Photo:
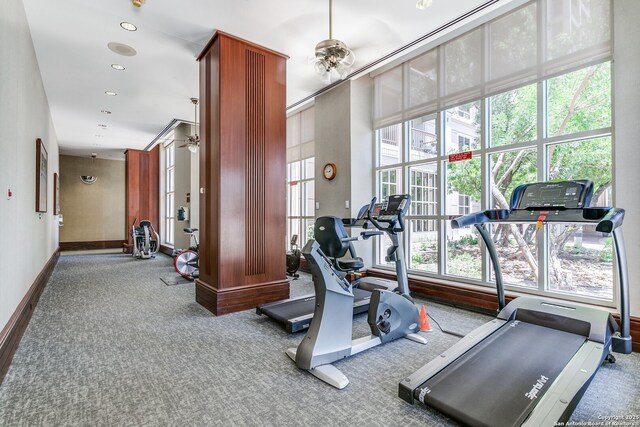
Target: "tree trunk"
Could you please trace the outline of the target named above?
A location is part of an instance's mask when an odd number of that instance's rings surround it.
[[[538,278],[538,266],[536,258],[533,255],[529,247],[515,224],[509,224],[509,231],[514,237],[524,258],[531,268],[531,269],[536,281]],[[493,181],[493,176],[492,178],[491,187],[492,195],[498,206],[503,209],[509,209],[509,203]]]

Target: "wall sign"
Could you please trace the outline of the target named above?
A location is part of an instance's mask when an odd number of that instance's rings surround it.
[[[448,160],[450,163],[453,162],[462,161],[472,159],[472,151],[466,151],[468,152],[463,152],[459,153],[451,154],[448,156]]]

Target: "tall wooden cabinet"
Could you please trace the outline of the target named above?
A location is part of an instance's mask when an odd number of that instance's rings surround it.
[[[289,286],[285,276],[285,230],[286,108],[286,56],[222,32],[217,32],[198,58],[200,69],[200,133],[202,141],[200,148],[200,276],[196,283],[196,301],[217,315],[253,308],[259,304],[289,297]]]

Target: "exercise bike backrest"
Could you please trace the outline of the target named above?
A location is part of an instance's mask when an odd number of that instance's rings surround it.
[[[335,217],[325,216],[317,219],[314,225],[314,237],[321,247],[323,252],[327,257],[336,259],[344,257],[351,247],[350,242],[345,240],[350,237],[347,233],[341,220]]]

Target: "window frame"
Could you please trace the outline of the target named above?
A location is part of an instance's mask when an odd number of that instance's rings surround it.
[[[479,100],[480,147],[472,152],[474,158],[479,157],[481,162],[481,192],[480,209],[490,209],[491,202],[489,169],[492,155],[504,152],[532,149],[537,153],[537,181],[546,181],[548,173],[547,150],[552,145],[590,140],[595,138],[608,137],[611,141],[612,191],[611,201],[615,206],[615,151],[614,126],[615,120],[612,107],[610,126],[567,134],[551,136],[547,135],[547,112],[548,96],[547,85],[549,80],[594,66],[608,64],[612,89],[614,85],[614,65],[612,59],[608,57],[597,61],[593,61],[551,76],[547,76],[542,80],[508,88],[500,92],[470,100],[466,100],[458,106],[447,107],[424,117],[436,115],[437,155],[433,158],[410,161],[409,149],[411,149],[410,126],[411,120],[422,117],[410,117],[401,123],[402,134],[400,163],[380,165],[381,139],[379,135],[381,128],[375,129],[375,140],[376,162],[373,172],[378,197],[381,197],[380,172],[384,170],[397,169],[401,171],[402,178],[399,192],[411,193],[411,167],[425,165],[437,165],[437,209],[435,215],[414,215],[410,212],[406,216],[408,224],[421,220],[434,220],[439,234],[438,241],[438,272],[431,272],[411,268],[411,239],[407,238],[403,240],[409,274],[433,278],[455,285],[464,284],[478,285],[488,288],[495,288],[495,281],[491,279],[492,274],[490,260],[485,250],[481,250],[481,280],[447,274],[447,222],[452,216],[446,214],[446,166],[449,155],[446,151],[445,132],[446,112]],[[490,97],[513,91],[529,85],[536,85],[537,133],[533,140],[491,147]],[[548,277],[549,259],[546,238],[549,230],[545,230],[539,237],[536,243],[541,254],[538,258],[538,287],[533,289],[505,283],[505,288],[514,293],[530,294],[615,308],[619,299],[617,281],[617,268],[613,264],[613,276],[612,299],[564,293],[550,290],[550,281]],[[375,245],[374,268],[392,270],[390,266],[380,262],[381,257],[380,245]],[[611,106],[615,103],[613,91],[611,91]],[[384,127],[395,126],[387,123]]]
[[[164,216],[163,220],[164,226],[164,232],[162,238],[164,244],[173,247],[175,243],[175,158],[175,142],[173,140],[164,146],[164,196]],[[169,180],[170,175],[173,175],[173,188],[169,189]],[[173,208],[169,209],[169,200],[173,199]]]

